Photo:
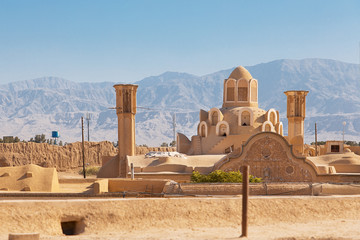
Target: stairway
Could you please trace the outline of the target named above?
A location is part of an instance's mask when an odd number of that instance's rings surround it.
[[[216,148],[218,146],[226,140],[227,140],[227,137],[223,137],[221,140],[214,145],[212,146],[208,152],[208,154],[218,154],[220,153],[215,153],[213,152]]]
[[[201,148],[201,137],[197,135],[196,136],[192,136],[191,142],[193,143],[193,154],[196,155],[200,155],[202,153]]]

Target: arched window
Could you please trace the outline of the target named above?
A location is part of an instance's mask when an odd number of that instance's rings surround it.
[[[243,79],[238,81],[238,101],[248,101],[248,81]]]
[[[211,116],[212,120],[212,125],[214,125],[215,126],[218,122],[218,112],[216,111],[214,111]]]
[[[277,113],[275,109],[272,108],[268,110],[266,114],[266,120],[271,122],[274,125],[272,126],[276,126],[276,125],[278,122],[278,118]]]
[[[283,126],[282,122],[278,122],[276,125],[275,129],[278,134],[282,136],[283,136]]]
[[[207,137],[208,131],[208,126],[206,122],[207,121],[202,121],[198,126],[198,135],[202,137]]]
[[[275,132],[275,129],[273,125],[270,121],[265,121],[262,126],[262,132]]]
[[[226,121],[222,121],[218,123],[216,127],[216,135],[219,136],[228,136],[230,134],[230,130],[229,125]]]
[[[251,95],[251,102],[258,102],[258,89],[257,80],[253,79],[252,79],[250,83]]]
[[[201,128],[201,137],[205,137],[206,129],[205,130],[205,125],[202,125]]]
[[[216,126],[217,123],[223,120],[223,116],[221,112],[218,108],[213,108],[211,109],[210,110],[208,116],[209,124],[213,126]]]
[[[252,109],[250,108],[243,107],[238,113],[238,125],[241,126],[253,126],[253,118],[254,118]]]
[[[247,111],[243,111],[241,114],[241,125],[244,126],[250,126],[250,113]]]
[[[222,136],[227,136],[227,126],[225,124],[221,124],[219,128],[219,135]]]
[[[276,114],[273,112],[271,112],[270,115],[270,120],[273,124],[273,126],[276,122]]]
[[[226,101],[235,101],[235,80],[231,79],[232,80],[228,80],[226,84]]]

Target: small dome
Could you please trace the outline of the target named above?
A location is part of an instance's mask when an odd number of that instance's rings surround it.
[[[237,80],[241,78],[248,80],[248,81],[252,79],[252,77],[250,73],[245,68],[241,66],[239,66],[233,70],[229,77],[230,78]]]

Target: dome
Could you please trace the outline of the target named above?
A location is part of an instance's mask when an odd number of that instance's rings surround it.
[[[237,80],[241,78],[245,79],[249,81],[249,80],[253,78],[252,77],[250,73],[249,74],[248,70],[241,66],[239,66],[233,70],[229,77],[230,78]]]

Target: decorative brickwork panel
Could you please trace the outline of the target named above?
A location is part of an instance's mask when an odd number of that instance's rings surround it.
[[[316,173],[314,168],[302,158],[297,157],[291,152],[291,148],[283,137],[274,133],[259,133],[250,139],[245,145],[242,152],[237,155],[229,155],[229,158],[222,163],[218,164],[216,168],[228,171],[235,171],[240,170],[241,166],[245,165],[249,165],[251,174],[261,178],[265,181],[274,182],[309,182],[314,181],[316,177]]]

